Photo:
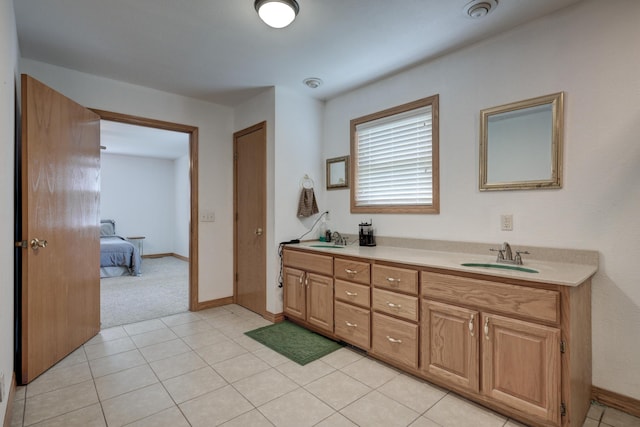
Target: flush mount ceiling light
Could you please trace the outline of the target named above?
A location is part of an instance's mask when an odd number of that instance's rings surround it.
[[[296,17],[299,11],[299,6],[296,0],[256,0],[254,6],[260,18],[268,25],[274,28],[283,28],[289,25]]]
[[[311,77],[304,80],[302,82],[310,88],[315,89],[319,87],[323,83],[321,79],[315,77]]]
[[[498,0],[474,0],[469,3],[463,8],[463,12],[466,16],[474,19],[478,19],[486,16],[496,8],[498,4]]]

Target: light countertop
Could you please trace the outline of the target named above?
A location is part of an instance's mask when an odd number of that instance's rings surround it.
[[[360,247],[357,243],[343,247],[312,247],[316,245],[323,245],[332,246],[332,244],[316,241],[308,241],[297,244],[289,244],[288,247],[303,249],[336,256],[349,256],[426,267],[473,273],[483,275],[568,286],[577,286],[595,274],[597,270],[597,265],[577,263],[542,261],[524,258],[522,267],[534,270],[538,273],[525,272],[495,268],[461,266],[462,263],[473,263],[496,264],[496,255],[419,249],[390,246]]]

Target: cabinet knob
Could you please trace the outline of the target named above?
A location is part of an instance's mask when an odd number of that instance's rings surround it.
[[[261,236],[263,233],[263,229],[261,228],[257,228],[255,231],[255,233],[256,235]]]

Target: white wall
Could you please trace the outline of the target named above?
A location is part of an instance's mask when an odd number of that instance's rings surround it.
[[[206,102],[92,75],[23,58],[20,63],[21,72],[27,73],[65,95],[88,107],[199,127],[199,187],[198,201],[200,210],[215,210],[216,222],[199,224],[199,300],[204,301],[232,296],[233,287],[232,283],[233,261],[232,245],[233,177],[232,147],[233,109]]]
[[[640,280],[636,265],[640,255],[640,112],[640,51],[637,44],[640,39],[640,2],[633,0],[606,2],[591,0],[480,43],[327,102],[324,126],[324,157],[349,154],[349,120],[370,113],[434,94],[440,93],[440,151],[441,213],[437,215],[372,215],[378,235],[498,243],[508,239],[514,246],[522,245],[590,249],[600,251],[600,268],[593,280],[593,382],[596,386],[639,399],[640,395]],[[565,90],[564,186],[559,190],[478,192],[479,111],[485,108]],[[327,192],[326,199],[338,230],[354,233],[362,216],[349,214],[349,191]],[[514,232],[499,231],[499,216],[504,213],[514,214]]]
[[[268,90],[235,108],[235,131],[239,131],[266,120],[267,122],[267,271],[266,285],[267,289],[267,310],[272,313],[282,313],[282,293],[278,285],[280,263],[277,251],[279,242],[290,240],[304,234],[319,215],[300,220],[296,215],[301,181],[306,173],[314,180],[319,209],[323,211],[324,163],[321,153],[322,118],[323,102],[297,94],[287,89],[276,87]]]
[[[116,233],[122,237],[137,236],[144,236],[144,255],[174,253],[174,237],[177,224],[176,213],[177,204],[174,160],[111,154],[103,152],[101,156],[101,178],[100,213],[101,219],[112,219],[116,221]]]
[[[9,244],[14,238],[13,226],[14,222],[14,183],[15,97],[17,73],[18,49],[13,4],[12,0],[0,0],[0,67],[0,207],[0,239],[3,243],[0,247],[0,269],[3,273],[0,277],[0,373],[4,373],[4,382],[0,385],[6,393],[0,405],[0,425],[3,425],[7,408],[8,394],[14,369],[14,261],[13,245]]]
[[[173,253],[186,257],[190,257],[189,248],[190,235],[189,237],[190,223],[190,156],[186,155],[173,161],[174,169],[175,201],[175,220],[173,248]],[[195,222],[199,218],[194,218]]]

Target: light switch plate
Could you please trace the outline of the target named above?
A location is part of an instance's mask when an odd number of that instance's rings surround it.
[[[215,222],[215,212],[213,211],[202,211],[200,214],[200,221],[203,222]]]

